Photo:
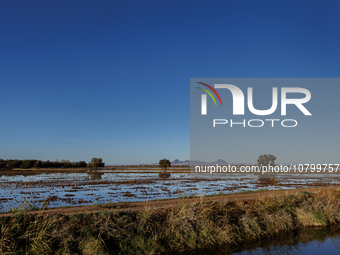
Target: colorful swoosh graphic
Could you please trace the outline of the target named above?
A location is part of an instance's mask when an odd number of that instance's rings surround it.
[[[218,98],[220,102],[220,103],[222,107],[222,102],[219,95],[214,88],[207,84],[200,82],[196,82],[207,87],[213,91]],[[217,106],[217,105],[216,101],[214,97],[208,90],[198,87],[197,88],[202,90],[206,92],[206,93],[210,95],[210,96],[213,100],[216,106]]]

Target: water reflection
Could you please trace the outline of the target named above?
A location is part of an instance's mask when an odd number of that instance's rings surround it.
[[[263,186],[276,186],[279,182],[279,180],[275,177],[271,177],[273,176],[267,177],[259,176],[258,179],[258,183]]]
[[[203,254],[218,255],[244,255],[249,254],[253,255],[264,254],[276,255],[291,254],[299,254],[303,255],[316,254],[340,254],[340,225],[330,228],[309,228],[293,232],[285,233],[269,238],[264,238],[236,246],[222,246],[213,250],[205,249],[187,253],[189,252],[184,253],[187,255],[199,255]]]
[[[159,173],[159,177],[163,179],[166,179],[170,177],[171,175],[171,173],[164,171],[163,171]]]
[[[105,173],[101,172],[98,172],[98,170],[89,170],[87,173],[89,176],[91,180],[99,180],[101,179],[103,174]]]

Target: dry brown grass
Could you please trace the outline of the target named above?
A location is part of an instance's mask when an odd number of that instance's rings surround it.
[[[236,244],[242,242],[302,228],[316,226],[327,226],[340,222],[340,214],[339,193],[332,192],[316,195],[304,192],[295,195],[226,203],[221,201],[207,202],[198,200],[194,203],[187,203],[186,199],[180,200],[181,205],[177,208],[162,209],[153,211],[147,208],[143,211],[134,213],[114,212],[108,212],[81,214],[67,216],[63,215],[27,215],[23,212],[19,212],[12,217],[4,217],[0,218],[1,231],[0,236],[0,253],[29,254],[47,254],[51,253],[62,254],[150,254],[169,253],[214,246],[224,244]]]

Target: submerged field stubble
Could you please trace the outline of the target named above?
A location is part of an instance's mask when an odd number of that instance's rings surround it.
[[[177,198],[181,196],[193,196],[212,195],[222,192],[226,194],[236,192],[257,190],[265,188],[270,189],[289,189],[301,187],[319,186],[332,186],[339,185],[340,178],[336,175],[313,178],[307,177],[283,176],[278,178],[274,176],[262,175],[238,175],[236,178],[224,175],[214,175],[206,174],[202,175],[190,174],[188,169],[175,168],[167,170],[166,175],[163,175],[162,169],[152,168],[131,167],[123,169],[101,169],[97,171],[79,170],[57,169],[44,174],[40,171],[30,170],[0,171],[0,212],[5,212],[14,208],[27,207],[28,203],[32,207],[40,207],[44,204],[49,207],[73,206],[122,202],[143,201],[157,199]]]

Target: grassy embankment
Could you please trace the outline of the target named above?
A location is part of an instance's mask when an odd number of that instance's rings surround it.
[[[194,203],[188,203],[186,199],[181,200],[181,207],[158,210],[147,210],[136,213],[127,213],[110,211],[95,213],[68,215],[29,215],[24,212],[18,212],[13,217],[0,217],[0,254],[11,253],[20,254],[140,254],[171,253],[177,251],[191,250],[224,244],[235,244],[301,228],[315,226],[328,226],[340,222],[340,193],[334,191],[322,194],[313,194],[305,192],[294,195],[260,199],[256,200],[229,202],[203,202],[198,200]]]

